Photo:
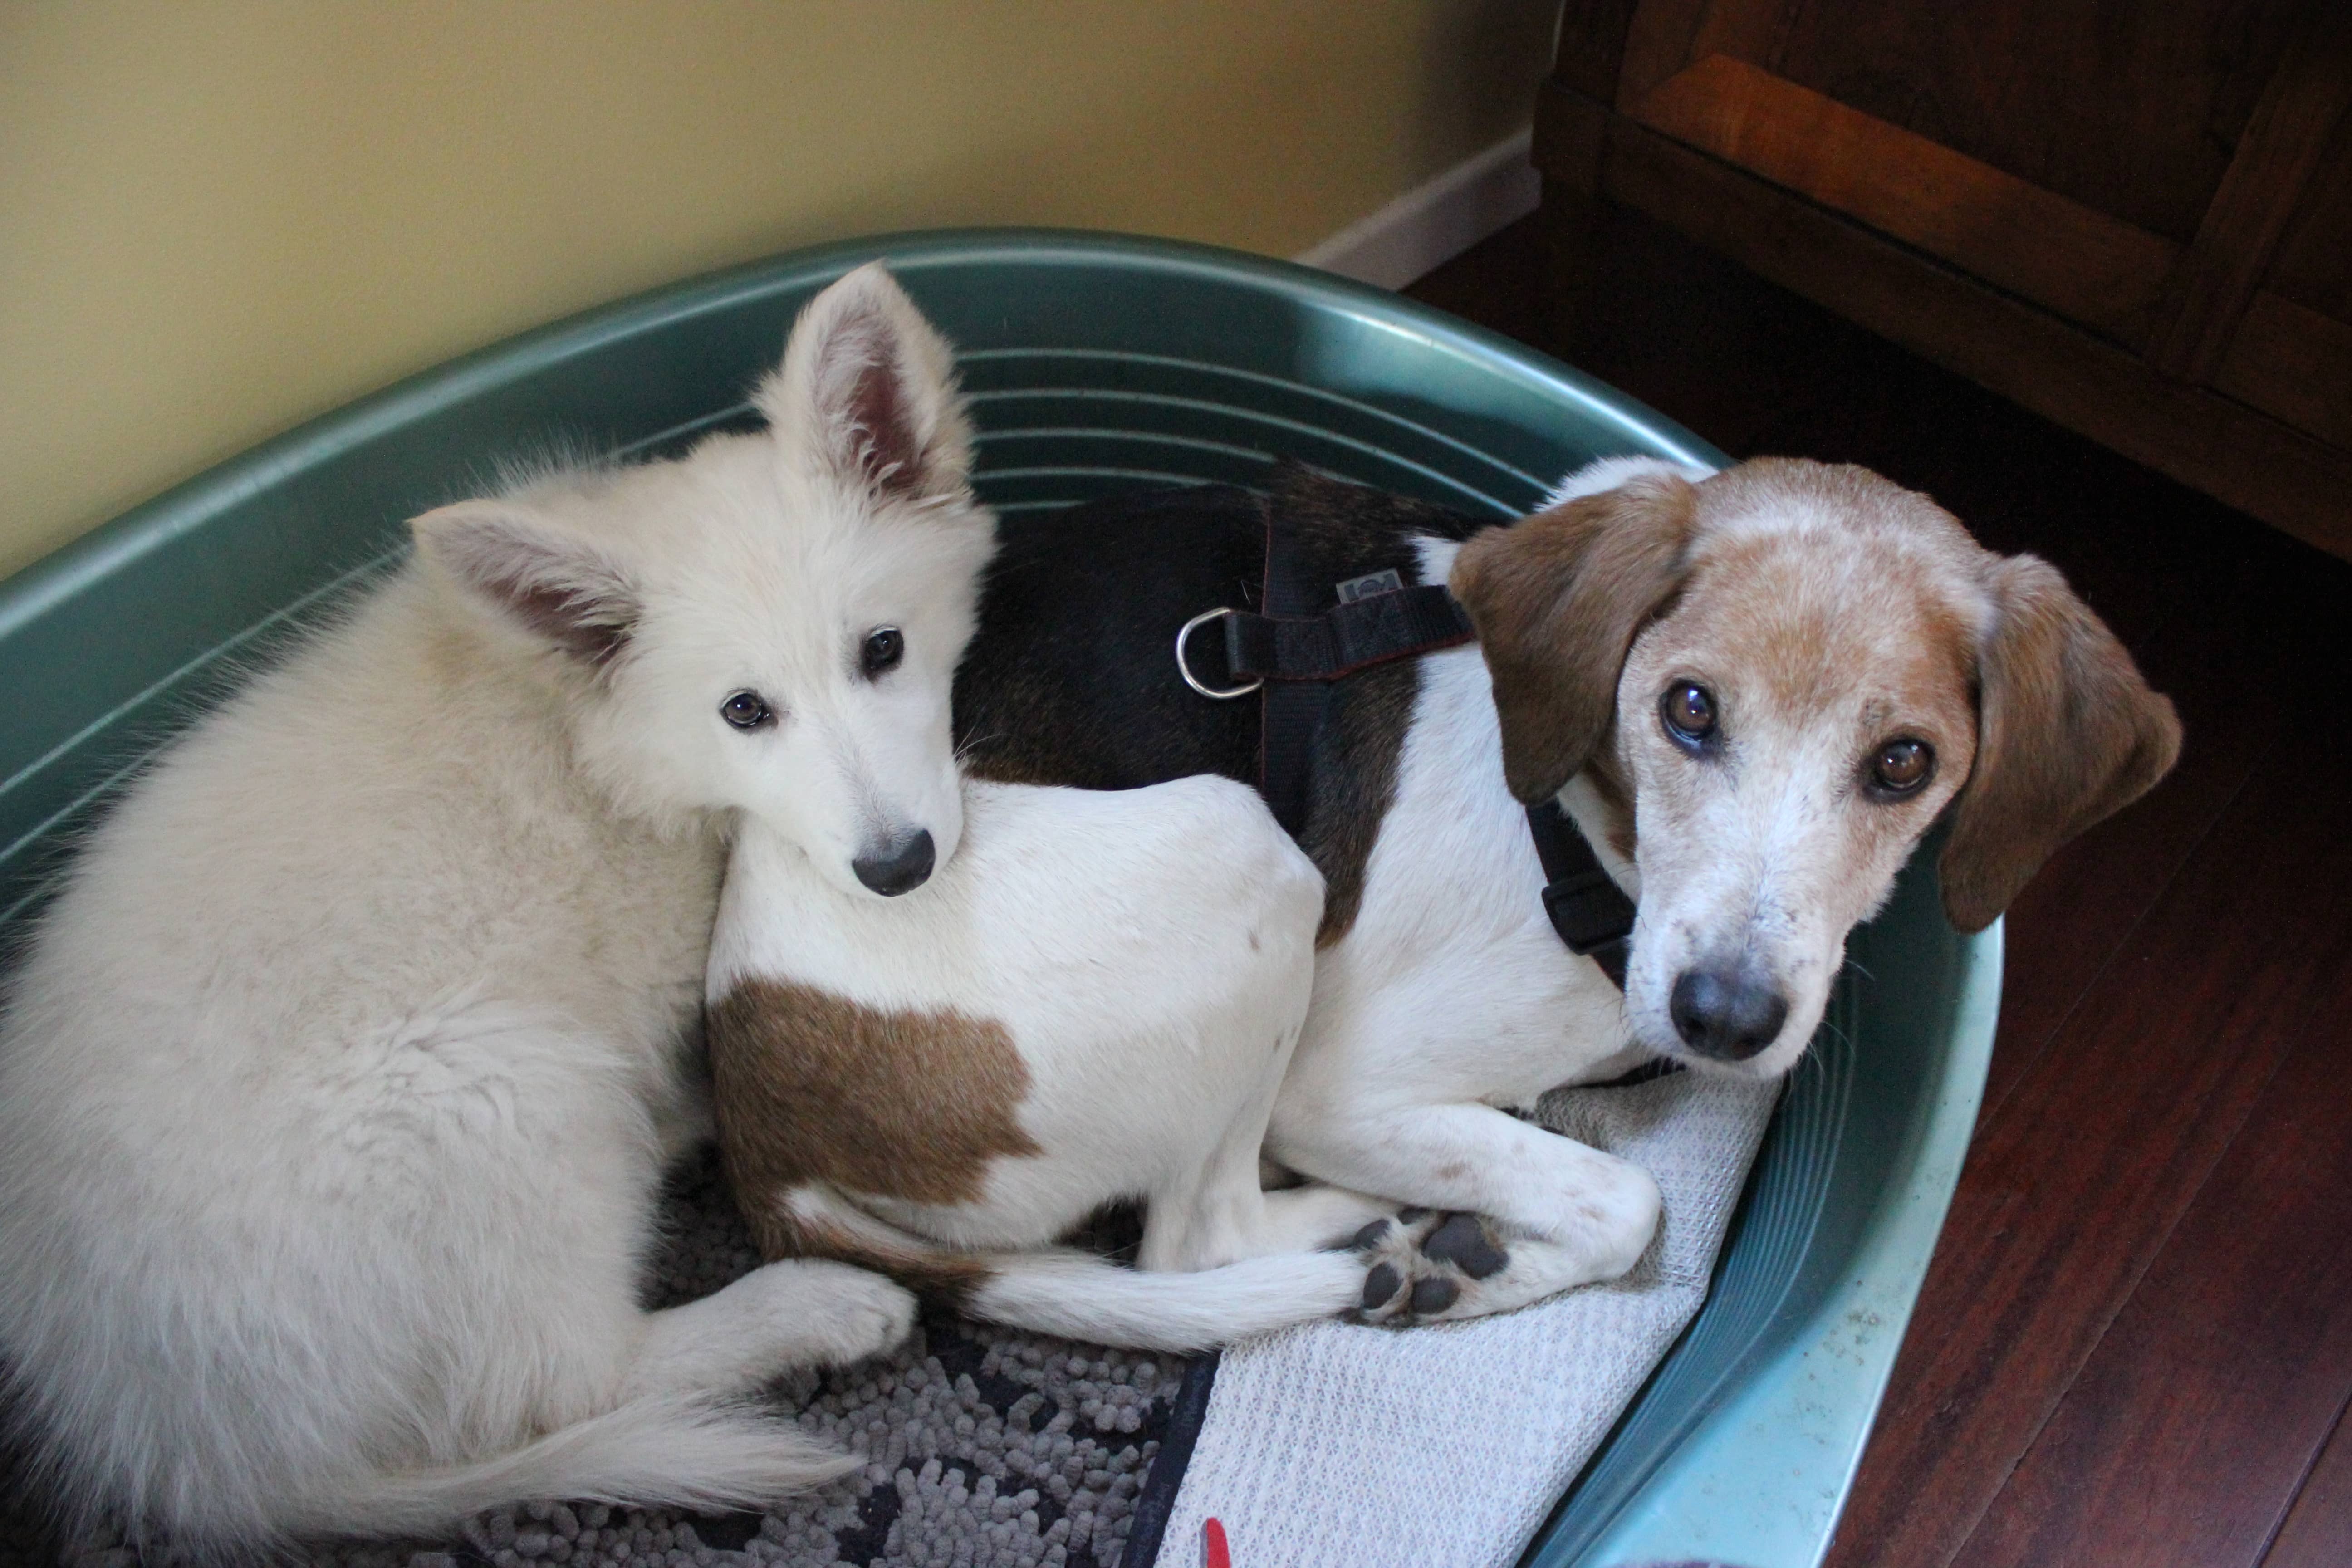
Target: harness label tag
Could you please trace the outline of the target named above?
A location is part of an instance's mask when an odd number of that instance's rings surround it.
[[[1337,596],[1343,605],[1381,595],[1402,591],[1403,587],[1400,573],[1393,568],[1344,581],[1337,585]]]

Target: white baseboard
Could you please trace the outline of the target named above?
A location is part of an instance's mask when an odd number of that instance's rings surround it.
[[[1430,179],[1295,258],[1299,262],[1383,288],[1400,289],[1537,208],[1541,178],[1529,161],[1531,132],[1523,130]]]

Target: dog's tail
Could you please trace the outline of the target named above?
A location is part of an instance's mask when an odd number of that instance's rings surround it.
[[[677,1395],[637,1399],[480,1462],[354,1477],[313,1494],[285,1522],[292,1531],[393,1535],[436,1532],[474,1513],[526,1498],[719,1511],[766,1506],[780,1498],[811,1489],[854,1469],[860,1461],[810,1437],[785,1421],[737,1405]]]
[[[1239,1338],[1336,1315],[1361,1303],[1366,1278],[1365,1259],[1348,1250],[1279,1253],[1193,1272],[1139,1270],[1073,1247],[998,1252],[952,1249],[885,1224],[818,1184],[793,1189],[751,1223],[768,1254],[832,1258],[889,1276],[934,1306],[1005,1326],[1121,1347],[1181,1352],[1206,1349]]]
[[[1303,1252],[1265,1256],[1193,1273],[1135,1270],[1071,1248],[988,1256],[990,1277],[965,1296],[961,1310],[974,1318],[1069,1338],[1159,1351],[1189,1352],[1305,1321],[1329,1318],[1361,1302],[1366,1271],[1361,1258],[1346,1252]]]

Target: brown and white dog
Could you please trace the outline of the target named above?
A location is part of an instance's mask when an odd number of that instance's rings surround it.
[[[705,457],[702,493],[674,484],[676,503],[756,515],[790,565],[759,562],[706,588],[683,635],[644,651],[674,697],[661,746],[709,805],[730,812],[731,853],[708,961],[708,1037],[721,1152],[743,1214],[771,1259],[821,1258],[868,1266],[974,1317],[1101,1342],[1189,1350],[1354,1308],[1383,1263],[1345,1245],[1397,1206],[1325,1184],[1267,1194],[1259,1182],[1259,1149],[1310,998],[1323,882],[1248,786],[1192,775],[1131,791],[1097,792],[961,781],[950,744],[950,679],[971,635],[993,529],[967,486],[972,449],[938,337],[877,268],[828,289],[806,311],[779,383],[807,396],[766,399],[787,439],[817,454],[777,501],[767,478],[733,484]],[[1134,1198],[1147,1206],[1136,1269],[1050,1245],[1106,1205]],[[1436,1280],[1438,1265],[1408,1258],[1402,1273]]]
[[[878,1269],[964,1315],[1097,1342],[1188,1351],[1355,1308],[1379,1263],[1345,1244],[1397,1206],[1323,1184],[1263,1191],[1258,1153],[1309,1000],[1322,880],[1249,788],[1224,778],[1187,777],[1137,791],[1102,792],[971,783],[961,848],[918,888],[887,900],[832,889],[789,832],[753,817],[738,833],[712,944],[708,1027],[721,1152],[742,1211],[769,1258],[824,1257]],[[1132,1198],[1145,1206],[1136,1268],[1054,1244],[1106,1205]]]
[[[1335,687],[1314,758],[1302,843],[1328,884],[1312,1005],[1270,1122],[1268,1154],[1301,1175],[1430,1210],[1378,1237],[1368,1309],[1442,1319],[1504,1310],[1630,1268],[1655,1226],[1656,1188],[1643,1172],[1508,1114],[1559,1084],[1605,1080],[1650,1058],[1752,1079],[1785,1074],[1819,1025],[1850,929],[1875,910],[1922,835],[1948,821],[1939,865],[1946,911],[1963,931],[1988,925],[2056,847],[2152,787],[2177,756],[2179,725],[2108,630],[2044,562],[1990,554],[1934,502],[1860,468],[1762,458],[1717,473],[1622,458],[1583,469],[1537,515],[1502,528],[1289,468],[1268,497],[1215,488],[1090,506],[1003,529],[977,637],[957,678],[958,727],[972,773],[997,779],[1122,788],[1196,772],[1255,776],[1257,705],[1214,702],[1186,690],[1167,652],[1179,626],[1261,578],[1268,507],[1285,514],[1309,578],[1330,585],[1387,568],[1410,584],[1448,581],[1477,627],[1478,644],[1365,671]],[[1521,807],[1556,795],[1639,909],[1624,992],[1556,938],[1537,894],[1544,881]],[[1381,1300],[1435,1260],[1414,1310]]]

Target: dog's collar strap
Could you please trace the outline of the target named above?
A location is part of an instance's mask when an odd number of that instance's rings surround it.
[[[1259,789],[1275,818],[1293,838],[1302,840],[1311,801],[1309,784],[1317,739],[1326,721],[1334,683],[1370,668],[1471,642],[1475,632],[1466,614],[1444,584],[1406,586],[1396,570],[1373,573],[1336,585],[1338,605],[1317,611],[1329,590],[1309,584],[1299,560],[1296,532],[1277,503],[1269,505],[1261,612],[1218,608],[1194,617],[1176,637],[1176,663],[1187,685],[1206,697],[1225,700],[1260,692],[1262,707]],[[1528,810],[1530,831],[1547,879],[1542,900],[1555,931],[1572,952],[1591,958],[1622,992],[1635,906],[1610,877],[1580,831],[1554,801]],[[1228,683],[1221,689],[1204,685],[1187,662],[1190,636],[1214,618],[1223,620]]]
[[[1609,874],[1582,832],[1554,799],[1527,808],[1529,828],[1548,882],[1541,898],[1556,933],[1573,952],[1593,959],[1622,992],[1624,986],[1630,940],[1635,924],[1636,907]]]
[[[1274,682],[1337,680],[1379,665],[1469,642],[1475,636],[1466,615],[1444,584],[1381,590],[1314,616],[1289,617],[1234,611],[1223,618],[1228,671],[1236,682],[1255,679]]]

